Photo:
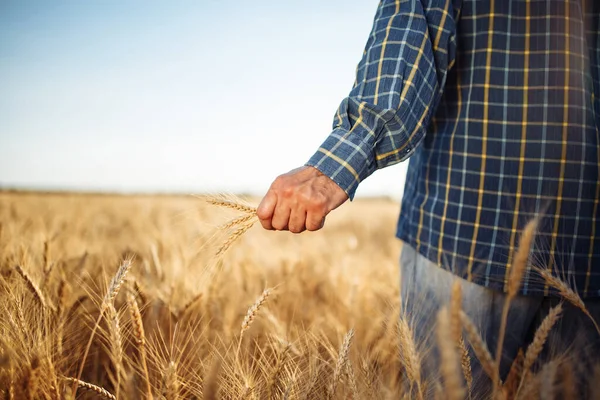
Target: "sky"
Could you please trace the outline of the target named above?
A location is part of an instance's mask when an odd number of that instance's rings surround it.
[[[132,192],[173,192],[194,193],[228,191],[262,195],[276,176],[304,164],[329,134],[336,109],[353,85],[355,70],[370,31],[377,4],[376,0],[135,1],[111,0],[62,1],[32,0],[1,0],[0,11],[0,187],[35,189]],[[385,195],[398,198],[402,195],[406,163],[379,170],[360,185],[356,196]]]

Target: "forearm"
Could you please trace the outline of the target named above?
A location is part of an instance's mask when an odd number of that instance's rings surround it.
[[[454,41],[454,19],[457,12],[451,0],[438,0],[424,4],[418,1],[392,2],[383,0],[379,5],[371,34],[358,67],[355,85],[347,98],[343,100],[334,118],[333,131],[307,164],[318,169],[333,180],[352,198],[359,183],[376,170],[404,160],[409,157],[422,140],[443,90],[447,72],[453,63],[455,46]]]

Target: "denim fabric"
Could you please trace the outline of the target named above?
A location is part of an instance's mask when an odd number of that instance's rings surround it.
[[[465,280],[437,266],[415,251],[416,250],[405,243],[401,255],[401,285],[402,317],[406,318],[414,331],[415,339],[424,358],[422,372],[425,379],[436,379],[438,373],[439,357],[437,351],[435,331],[437,312],[442,306],[449,305],[452,287],[455,281],[461,282],[462,292],[462,308],[478,328],[492,355],[495,356],[502,311],[507,294]],[[577,378],[581,384],[585,384],[588,379],[594,363],[600,362],[600,336],[588,317],[579,310],[568,303],[564,303],[562,317],[554,327],[539,360],[542,362],[565,355],[574,361]],[[524,348],[530,343],[537,328],[550,309],[559,303],[560,299],[553,297],[519,295],[511,302],[500,370],[502,379],[505,378],[519,349]],[[477,358],[469,347],[473,372],[474,384],[473,393],[476,398],[486,398],[491,388],[491,381],[482,370]],[[596,320],[600,321],[600,300],[585,300],[586,306]]]

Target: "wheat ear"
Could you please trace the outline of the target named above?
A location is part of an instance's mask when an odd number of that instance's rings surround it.
[[[196,303],[198,301],[202,298],[203,294],[204,293],[200,292],[187,302],[181,309],[178,314],[178,318],[180,319],[187,314]]]
[[[100,396],[106,399],[112,400],[116,400],[117,398],[105,389],[101,387],[75,378],[69,377],[64,377],[63,379],[68,382],[70,382],[76,385],[76,387],[80,387],[95,393]]]
[[[177,364],[171,360],[165,371],[164,376],[164,383],[165,387],[164,392],[164,396],[166,400],[177,400],[179,397],[179,391],[180,385],[177,374]]]
[[[145,385],[146,383],[147,398],[152,400],[152,392],[146,356],[146,342],[144,326],[140,310],[134,295],[129,293],[127,297],[127,301],[131,319],[133,326],[133,332],[135,340],[137,346],[144,375]]]
[[[460,282],[457,280],[453,283],[451,295],[449,314],[449,332],[451,333],[451,337],[455,344],[457,344],[460,342],[462,335],[462,328],[460,318],[460,312],[462,308],[462,290]]]
[[[465,399],[465,391],[462,383],[462,379],[459,367],[459,360],[456,342],[453,341],[453,337],[449,336],[448,333],[451,329],[451,323],[448,309],[444,307],[438,312],[437,321],[437,340],[440,352],[441,360],[440,368],[443,377],[445,392],[448,399],[453,400]]]
[[[359,395],[356,378],[352,364],[351,360],[348,360],[346,364],[346,372],[348,379],[348,380],[352,395],[352,399],[357,400],[359,399]]]
[[[500,368],[503,347],[510,305],[520,288],[523,276],[528,264],[529,257],[534,241],[538,225],[538,219],[534,217],[525,227],[521,236],[519,246],[514,256],[510,269],[507,291],[507,295],[503,307],[495,359],[496,363],[496,368]],[[499,382],[495,381],[493,386],[494,390],[492,397],[494,399]],[[499,378],[499,373],[494,375],[497,378]]]
[[[510,369],[506,379],[503,385],[503,391],[505,398],[510,399],[515,398],[516,392],[521,379],[523,368],[524,357],[524,353],[522,348],[520,348],[516,357],[513,361]]]
[[[42,292],[38,286],[33,280],[27,272],[23,270],[23,269],[20,265],[16,265],[15,268],[18,273],[22,278],[25,281],[26,285],[30,290],[34,296],[39,302],[43,309],[47,309],[47,304]]]
[[[256,214],[256,208],[242,204],[242,203],[221,199],[219,198],[210,197],[205,200],[210,204],[232,209],[246,213],[252,214]]]
[[[284,366],[287,359],[287,355],[291,346],[292,345],[285,346],[285,348],[277,358],[277,361],[272,373],[269,378],[267,388],[267,394],[266,399],[270,400],[274,397],[279,395],[280,390],[280,377]]]
[[[545,280],[547,284],[558,290],[560,295],[573,305],[578,308],[590,319],[594,326],[599,335],[600,333],[600,328],[597,323],[587,309],[583,301],[579,295],[564,282],[558,278],[553,275],[549,270],[537,267],[536,270]]]
[[[100,322],[109,303],[111,304],[118,293],[132,265],[132,260],[129,259],[122,262],[116,273],[113,277],[108,288],[108,290],[101,304],[100,311],[89,338],[81,360],[76,380],[81,378],[87,357],[94,337]],[[73,395],[76,396],[77,384],[74,380],[72,389]]]
[[[461,357],[461,368],[467,385],[468,397],[470,400],[471,396],[472,386],[473,382],[471,362],[470,356],[463,337],[461,337],[459,341],[459,346]]]
[[[251,220],[257,216],[254,214],[246,214],[248,215],[243,215],[239,217],[235,218],[220,226],[219,227],[220,230],[226,230],[235,226],[243,224]]]
[[[350,329],[346,334],[342,343],[338,356],[334,370],[333,374],[332,381],[329,392],[328,398],[332,398],[335,394],[337,387],[343,376],[343,372],[346,365],[349,359],[349,352],[352,341],[354,334],[354,329]]]
[[[460,318],[472,348],[484,371],[491,378],[493,382],[499,382],[499,378],[495,376],[499,373],[498,372],[495,363],[487,346],[479,334],[475,325],[465,313],[461,310]]]
[[[517,394],[526,380],[529,374],[531,368],[541,352],[551,330],[554,325],[558,320],[562,312],[562,304],[558,304],[556,307],[552,308],[548,314],[544,319],[536,331],[533,340],[526,350],[523,365],[523,371],[519,388]]]
[[[421,374],[420,370],[421,366],[421,360],[414,339],[413,332],[405,318],[403,316],[399,318],[398,324],[398,328],[400,352],[400,356],[408,377],[412,384],[416,384],[420,397],[421,395]]]
[[[251,220],[244,223],[231,233],[225,241],[221,245],[217,251],[216,254],[217,257],[220,256],[228,250],[232,244],[236,241],[247,231],[253,226],[256,221],[255,220]]]
[[[257,314],[260,309],[265,303],[272,292],[272,288],[266,288],[263,292],[259,298],[255,302],[248,310],[246,315],[241,325],[240,335],[244,335],[242,334],[249,329]]]

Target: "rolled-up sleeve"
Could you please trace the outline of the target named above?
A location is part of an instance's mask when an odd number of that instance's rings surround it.
[[[415,1],[384,1],[379,4],[370,36],[357,69],[355,84],[348,97],[343,100],[334,118],[333,130],[306,165],[313,166],[336,182],[352,199],[359,184],[376,170],[402,161],[408,158],[424,138],[427,126],[441,97],[447,73],[454,63],[455,47],[455,23],[460,7],[458,1],[445,0]]]

